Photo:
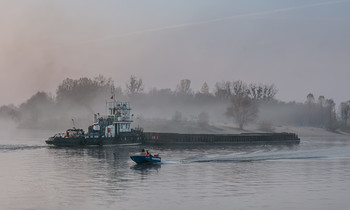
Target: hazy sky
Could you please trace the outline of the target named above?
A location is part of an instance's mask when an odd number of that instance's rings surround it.
[[[206,80],[212,92],[216,82],[226,80],[242,80],[246,82],[267,83],[274,83],[279,91],[276,99],[287,101],[304,101],[309,92],[313,92],[316,98],[320,95],[339,101],[350,100],[350,0],[171,0],[124,1],[110,0],[0,0],[0,104],[21,103],[38,91],[46,91],[54,94],[57,86],[65,78],[95,77],[99,74],[112,78],[116,84],[123,87],[132,73],[144,80],[146,90],[153,88],[174,88],[181,79],[191,79],[193,90],[198,90]]]

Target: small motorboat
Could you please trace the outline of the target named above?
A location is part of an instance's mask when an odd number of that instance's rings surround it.
[[[146,151],[143,150],[142,152],[134,154],[130,156],[131,159],[138,164],[147,163],[159,163],[161,162],[161,158],[158,154],[156,155],[152,155]]]

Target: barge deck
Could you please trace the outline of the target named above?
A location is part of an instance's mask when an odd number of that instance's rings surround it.
[[[150,144],[169,144],[198,143],[216,144],[217,143],[221,144],[224,143],[228,144],[232,143],[241,144],[267,144],[271,143],[284,144],[300,144],[300,139],[297,134],[293,133],[252,133],[230,134],[191,134],[169,133],[145,132],[143,142]]]

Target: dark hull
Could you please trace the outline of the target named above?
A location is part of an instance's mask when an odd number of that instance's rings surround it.
[[[149,163],[159,163],[161,162],[161,158],[160,157],[148,156],[141,156],[135,155],[137,156],[130,156],[130,157],[134,162],[138,164]]]
[[[300,144],[300,138],[296,134],[292,133],[252,133],[230,134],[190,134],[168,133],[144,132],[144,142],[151,144],[187,144],[185,143],[194,144],[255,144]]]
[[[72,138],[52,137],[45,143],[60,146],[79,146],[102,145],[127,144],[139,144],[143,143],[148,144],[300,144],[300,139],[295,133],[250,133],[219,135],[221,134],[188,134],[170,133],[142,132],[132,132],[128,133],[123,133],[116,137],[102,137],[90,135],[86,135],[85,137]]]
[[[73,138],[73,137],[68,138],[56,137],[52,137],[47,140],[46,139],[46,143],[50,145],[61,146],[69,147],[78,146],[101,146],[105,145],[132,144],[141,144],[142,142],[142,138],[140,134],[138,133],[126,133],[128,134],[123,134],[116,137],[109,137],[89,136],[85,136]]]

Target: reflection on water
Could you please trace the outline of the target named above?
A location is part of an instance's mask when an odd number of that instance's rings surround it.
[[[146,175],[151,173],[149,172],[157,171],[157,173],[160,168],[161,168],[161,164],[136,164],[130,167],[130,169],[137,171],[139,171],[141,174]]]
[[[335,139],[326,138],[303,138],[300,145],[189,145],[147,146],[148,151],[161,154],[162,164],[137,165],[130,158],[130,154],[140,151],[143,146],[115,146],[76,148],[47,147],[40,138],[31,138],[26,142],[22,139],[1,139],[0,144],[0,163],[2,167],[0,174],[0,209],[135,209],[148,207],[154,209],[311,209],[346,209],[350,204],[348,200],[350,181],[350,141],[347,137]]]

